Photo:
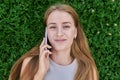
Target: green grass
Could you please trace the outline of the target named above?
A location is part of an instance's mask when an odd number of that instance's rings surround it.
[[[81,23],[83,26],[86,35],[88,39],[88,41],[92,54],[94,58],[99,71],[100,76],[100,80],[119,80],[120,78],[120,27],[120,1],[118,0],[105,0],[107,1],[97,0],[92,1],[86,0],[79,0],[81,1],[75,0],[68,0],[60,1],[62,0],[57,1],[51,0],[50,1],[46,0],[0,0],[0,76],[0,80],[7,80],[9,75],[10,70],[15,61],[26,52],[41,41],[44,35],[44,33],[43,16],[45,11],[50,5],[55,3],[58,2],[64,2],[71,5],[77,12],[79,14]]]

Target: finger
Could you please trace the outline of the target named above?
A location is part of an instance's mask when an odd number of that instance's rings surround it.
[[[53,54],[48,50],[44,50],[40,56],[40,58],[44,58],[49,54]]]
[[[41,43],[40,48],[45,44],[45,39],[44,37]]]
[[[46,58],[49,59],[49,57],[50,53],[48,54],[47,54]]]
[[[48,45],[44,45],[44,46],[40,48],[40,49],[41,54],[44,50],[51,49],[52,47]]]
[[[41,48],[44,44],[44,37],[39,47],[39,53],[40,51],[39,55],[41,52]]]

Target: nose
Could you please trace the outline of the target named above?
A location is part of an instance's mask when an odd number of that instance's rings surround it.
[[[63,36],[63,32],[62,28],[58,28],[57,31],[57,36]]]

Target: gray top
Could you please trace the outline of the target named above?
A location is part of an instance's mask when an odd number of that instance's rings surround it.
[[[45,80],[73,80],[74,78],[75,73],[77,68],[77,62],[75,58],[72,63],[68,65],[64,66],[57,64],[52,60],[50,58],[50,67],[44,79]]]

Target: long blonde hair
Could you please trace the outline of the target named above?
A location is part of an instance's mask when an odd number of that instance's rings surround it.
[[[79,17],[73,8],[68,5],[64,4],[56,4],[58,5],[54,5],[49,8],[48,9],[45,14],[44,19],[45,26],[47,21],[47,20],[51,12],[56,11],[54,10],[59,10],[64,11],[70,14],[72,17],[74,21],[74,23],[77,29],[77,35],[76,39],[74,39],[72,46],[71,52],[71,56],[77,59],[78,65],[78,67],[76,73],[74,77],[74,80],[92,80],[96,80],[97,79],[98,80],[98,73],[94,60],[91,55],[88,45],[86,38],[81,25],[80,26]],[[36,73],[38,69],[39,51],[39,45],[37,45],[28,52],[21,57],[13,66],[11,70],[10,77],[9,75],[9,80],[14,80],[18,79],[23,80],[33,80],[34,76]],[[28,57],[32,57],[32,58],[27,65],[21,77],[20,78],[20,73],[23,60]],[[96,76],[96,79],[93,78],[95,77],[93,76]],[[96,75],[93,74],[96,73]]]

